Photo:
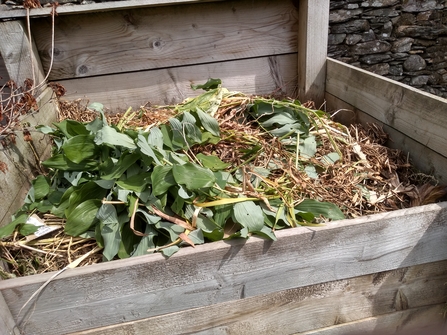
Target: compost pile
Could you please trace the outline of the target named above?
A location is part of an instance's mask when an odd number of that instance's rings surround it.
[[[53,155],[41,164],[48,171],[34,180],[23,207],[9,225],[0,229],[2,259],[9,263],[10,272],[3,272],[5,278],[61,269],[74,262],[81,265],[157,252],[169,257],[183,245],[194,246],[205,242],[256,235],[275,240],[275,230],[300,226],[319,226],[331,220],[356,217],[434,202],[445,194],[445,188],[438,186],[433,178],[417,172],[409,163],[409,159],[399,151],[384,147],[388,135],[376,125],[346,127],[333,121],[328,114],[295,100],[279,100],[261,97],[252,97],[222,88],[218,79],[196,87],[205,92],[176,106],[153,107],[145,106],[136,111],[128,110],[125,114],[105,115],[102,104],[93,103],[86,109],[78,102],[60,102],[60,121],[52,126],[40,126],[40,131],[51,136],[54,142]]]

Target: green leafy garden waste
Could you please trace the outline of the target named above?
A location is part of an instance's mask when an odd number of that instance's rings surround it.
[[[344,163],[339,145],[350,145],[348,128],[331,121],[327,113],[305,107],[297,100],[277,100],[258,97],[250,98],[238,92],[231,92],[221,87],[219,80],[212,80],[194,88],[206,90],[203,94],[171,108],[176,113],[165,122],[148,125],[144,129],[125,126],[127,120],[137,117],[129,110],[118,124],[113,125],[108,123],[101,104],[95,103],[88,106],[98,113],[93,121],[85,123],[67,119],[51,126],[39,126],[39,131],[53,137],[53,155],[42,163],[49,173],[36,177],[27,195],[24,206],[16,213],[11,223],[0,229],[0,238],[11,236],[15,231],[24,236],[35,233],[37,226],[26,223],[32,213],[48,213],[65,220],[63,229],[66,235],[95,239],[105,260],[142,255],[159,251],[168,257],[178,251],[181,245],[197,245],[205,242],[258,235],[275,241],[275,230],[304,225],[319,225],[329,220],[341,220],[346,216],[336,204],[326,201],[308,184],[324,178],[334,165]],[[228,118],[240,125],[242,131],[222,130],[223,109]],[[230,160],[225,161],[215,154],[220,144],[225,142],[227,147],[233,147]],[[365,174],[358,182],[358,193],[363,201],[371,195],[362,184],[369,178]],[[369,166],[360,150],[357,166]],[[256,136],[248,130],[256,128]]]

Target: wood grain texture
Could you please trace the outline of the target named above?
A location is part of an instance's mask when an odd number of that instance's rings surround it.
[[[5,301],[0,291],[0,334],[3,335],[19,335],[20,333],[19,329],[16,326],[15,322]]]
[[[5,63],[0,53],[0,87],[2,87],[9,79],[9,75],[7,71]]]
[[[149,101],[153,104],[177,104],[186,98],[198,95],[202,92],[191,90],[191,84],[205,83],[208,78],[221,78],[222,86],[230,90],[242,92],[246,94],[269,94],[283,92],[287,95],[291,96],[295,94],[297,77],[295,72],[289,69],[295,69],[297,55],[291,55],[277,56],[198,65],[147,71],[142,71],[137,73],[113,75],[101,77],[83,78],[59,81],[67,89],[67,94],[64,99],[71,100],[82,98],[87,98],[92,102],[101,102],[109,109],[113,111],[126,110],[130,106],[136,109]]]
[[[35,178],[36,174],[36,160],[28,142],[23,141],[23,136],[16,136],[16,144],[12,144],[5,148],[2,146],[0,149],[0,161],[5,163],[7,167],[7,174],[0,173],[0,226],[8,224],[11,220],[11,215],[21,207],[24,199],[29,189],[31,180]],[[46,88],[44,92],[36,99],[39,107],[39,112],[28,116],[23,119],[23,122],[29,122],[30,128],[42,124],[50,124],[56,120],[57,116],[57,108],[53,98],[53,92],[50,88]],[[44,136],[40,133],[32,131],[33,142],[36,150],[42,159],[48,157],[51,151],[51,143],[49,138]]]
[[[447,300],[447,261],[438,262],[337,281],[292,289],[175,313],[163,315],[147,319],[76,333],[71,335],[112,335],[125,334],[144,335],[150,329],[150,335],[179,334],[249,334],[258,335],[291,334],[297,332],[304,332],[340,324],[355,324],[367,318],[384,316],[387,320],[387,328],[392,330],[408,326],[408,311],[411,315],[411,326],[441,325],[443,321],[439,306]],[[405,318],[400,312],[402,307],[395,301],[398,294],[405,296],[408,302]]]
[[[299,335],[364,335],[368,334],[379,335],[390,335],[394,334],[407,335],[418,335],[423,334],[438,335],[442,335],[446,334],[444,321],[440,317],[445,313],[445,303],[436,305],[409,309],[375,317],[372,317],[361,320],[348,323],[315,330],[307,332],[300,332]]]
[[[299,0],[299,7],[298,63],[298,96],[300,100],[305,101],[309,100],[314,101],[317,107],[323,104],[324,98],[326,75],[326,65],[327,47],[329,23],[329,0]]]
[[[44,81],[45,76],[42,67],[34,41],[31,42],[31,50],[30,48],[27,36],[27,29],[25,23],[21,21],[6,21],[4,22],[0,22],[0,54],[3,60],[6,69],[10,79],[14,80],[19,86],[23,84],[26,78],[34,79],[35,86]],[[42,92],[43,88],[36,92],[37,96]]]
[[[191,4],[221,1],[223,0],[128,0],[126,1],[122,0],[120,1],[111,1],[80,5],[82,6],[61,6],[57,8],[58,15],[77,14],[108,11],[146,7],[164,6],[168,5]],[[25,18],[27,14],[25,9],[21,9],[7,10],[6,7],[4,11],[0,10],[0,19]],[[30,17],[34,18],[39,17],[51,16],[51,8],[45,7],[47,8],[36,8],[30,10]]]
[[[383,123],[353,106],[348,104],[332,95],[327,93],[325,97],[327,103],[328,111],[336,113],[334,120],[346,125],[357,123],[365,124],[368,123],[374,123],[381,126],[390,138],[386,145],[391,148],[395,148],[403,151],[408,154],[413,166],[425,173],[433,176],[438,179],[439,183],[443,185],[447,185],[447,169],[445,169],[446,162],[446,158],[434,151],[393,128]]]
[[[443,156],[447,158],[447,132],[445,128],[447,121],[447,100],[424,92],[411,87],[334,60],[328,58],[326,88],[327,92],[368,114],[383,123],[384,123]]]
[[[26,320],[26,331],[33,334],[42,334],[42,328],[47,335],[60,334],[61,329],[69,333],[157,316],[296,288],[443,260],[447,259],[445,244],[447,237],[447,202],[331,223],[323,227],[311,229],[304,227],[277,232],[278,241],[274,242],[256,238],[217,242],[191,248],[184,248],[168,260],[157,254],[100,264],[67,271],[48,285],[36,302],[25,308],[17,322],[21,324]],[[0,289],[14,317],[25,302],[51,274],[44,274],[0,282]]]
[[[59,16],[56,25],[54,66],[49,79],[54,80],[128,72],[169,67],[282,54],[297,52],[297,12],[291,0],[283,0],[274,2],[267,0],[252,1],[244,0],[148,8],[140,8],[136,10],[105,12],[72,16]],[[33,31],[44,68],[48,69],[50,61],[49,53],[51,38],[51,20],[48,18],[34,21]]]

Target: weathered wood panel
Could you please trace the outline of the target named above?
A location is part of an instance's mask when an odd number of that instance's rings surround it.
[[[13,79],[20,87],[26,79],[34,79],[34,84],[37,85],[44,81],[45,76],[43,70],[42,65],[38,56],[36,47],[34,41],[31,41],[31,50],[27,34],[27,29],[25,23],[21,21],[6,21],[4,22],[0,22],[0,55],[4,62],[8,75],[9,73],[8,79]],[[42,92],[43,88],[35,93],[38,94]]]
[[[300,21],[299,19],[298,56],[298,86],[299,88],[298,95],[302,101],[314,101],[318,107],[323,103],[324,99],[326,71],[326,62],[329,22],[329,0],[320,1],[308,0],[300,0],[299,5]]]
[[[445,311],[445,303],[442,304],[410,309],[370,318],[358,321],[315,330],[307,332],[300,332],[299,335],[363,335],[367,334],[382,335],[400,334],[403,335],[418,335],[422,334],[441,335],[445,335],[445,325],[443,319],[441,318]]]
[[[0,291],[0,334],[3,335],[20,335],[20,330],[16,327],[15,322],[5,301]]]
[[[345,102],[326,92],[326,97],[328,111],[336,113],[333,119],[346,125],[358,123],[364,124],[369,123],[374,123],[382,126],[384,130],[390,137],[386,145],[391,148],[396,148],[401,150],[408,154],[411,161],[412,165],[424,173],[434,176],[443,185],[447,184],[447,169],[445,168],[446,158],[433,150],[414,140],[408,137],[404,134],[365,113],[360,109],[348,104]]]
[[[296,72],[289,70],[295,68],[297,54],[281,56],[257,58],[254,59],[215,63],[138,72],[134,73],[59,81],[67,89],[67,94],[64,99],[73,100],[79,98],[87,98],[92,102],[100,102],[112,110],[125,110],[130,106],[137,108],[149,101],[154,104],[173,104],[178,103],[189,97],[196,96],[202,92],[191,90],[191,84],[205,83],[208,78],[221,78],[224,87],[230,90],[239,91],[249,94],[268,94],[285,92],[288,96],[295,93],[297,82]]]
[[[447,121],[446,100],[410,87],[343,63],[328,58],[327,70],[326,91],[389,126],[404,134],[408,137],[437,152],[447,158],[447,132],[445,128]]]
[[[11,216],[16,210],[22,206],[25,196],[29,189],[31,180],[35,177],[36,172],[36,159],[31,148],[29,143],[24,141],[21,133],[17,133],[16,144],[11,144],[6,147],[0,146],[0,162],[6,163],[7,169],[6,173],[0,173],[0,227],[10,222]],[[40,109],[38,113],[26,117],[23,121],[29,123],[31,127],[41,124],[50,124],[57,119],[56,105],[53,100],[53,91],[48,87],[37,99],[37,103]],[[41,158],[48,156],[51,150],[51,144],[49,138],[44,138],[42,134],[38,133],[32,133],[34,147]]]
[[[439,307],[447,298],[447,261],[433,263],[332,282],[292,289],[175,313],[163,315],[147,319],[76,333],[72,335],[90,335],[147,334],[149,329],[151,335],[177,334],[252,334],[260,335],[289,334],[297,332],[305,332],[332,326],[336,324],[345,324],[352,329],[352,324],[363,324],[365,330],[364,318],[377,317],[387,321],[387,330],[408,327],[408,317],[410,313],[412,326],[440,325],[444,322]],[[405,297],[406,305],[402,306],[401,297]],[[368,324],[369,332],[376,327]],[[404,311],[405,315],[395,311]]]
[[[145,6],[150,7],[172,5],[186,4],[206,2],[211,2],[222,1],[224,0],[121,0],[119,1],[110,1],[88,4],[84,4],[81,6],[61,6],[57,8],[58,15],[74,14],[91,13],[91,12],[119,10],[138,8]],[[6,10],[0,11],[0,19],[23,18],[27,17],[27,13],[25,9]],[[42,8],[30,9],[29,16],[33,18],[45,16],[50,16],[52,11],[51,7],[46,7]]]
[[[4,62],[3,58],[0,54],[0,87],[2,87],[9,79],[9,75],[7,71],[6,66]]]
[[[26,320],[26,332],[34,334],[60,334],[61,328],[66,333],[111,325],[246,298],[384,271],[438,261],[447,259],[445,244],[447,237],[447,202],[349,220],[339,221],[320,228],[297,228],[277,232],[278,241],[274,242],[255,238],[217,242],[192,248],[185,248],[167,260],[158,254],[99,264],[66,272],[54,280],[40,296],[36,303],[25,308],[17,321],[18,312],[25,302],[51,274],[38,275],[0,282],[0,289],[16,321],[21,324]]]
[[[263,0],[254,2],[247,0],[148,8],[140,8],[136,10],[107,12],[73,16],[62,16],[57,18],[55,40],[55,55],[50,80],[110,74],[186,65],[291,53],[297,52],[297,10],[290,0],[275,1]],[[33,25],[33,31],[44,68],[48,69],[50,61],[51,37],[51,18],[36,21]]]

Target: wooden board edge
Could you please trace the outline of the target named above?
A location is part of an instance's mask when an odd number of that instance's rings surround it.
[[[298,56],[298,98],[304,102],[309,100],[314,102],[318,107],[324,102],[324,96],[326,76],[327,43],[328,39],[330,0],[317,1],[311,0],[299,0],[299,15]]]
[[[401,83],[369,72],[333,59],[327,58],[326,92],[333,95],[358,109],[403,133],[408,137],[426,146],[442,155],[447,157],[447,133],[443,127],[447,122],[447,113],[442,112],[447,109],[447,99],[442,98]]]
[[[124,1],[111,1],[81,5],[67,6],[59,6],[56,11],[58,15],[68,15],[110,11],[115,10],[130,9],[148,7],[164,6],[186,4],[191,4],[198,3],[223,1],[225,0],[128,0]],[[27,14],[25,9],[6,9],[4,10],[0,10],[0,19],[12,19],[25,18]],[[29,16],[32,18],[51,16],[52,7],[44,7],[42,8],[35,8],[30,10]]]
[[[0,333],[3,335],[19,335],[21,334],[15,322],[3,296],[1,292],[0,293]]]
[[[331,94],[326,92],[325,96],[328,112],[334,115],[334,120],[345,125],[360,123],[360,124],[373,123],[381,126],[390,138],[387,144],[390,148],[396,148],[408,154],[410,159],[415,167],[424,173],[434,176],[438,180],[440,184],[447,184],[447,171],[445,168],[447,158],[424,145],[414,140],[397,130],[378,120],[366,113]]]
[[[439,314],[439,306],[442,306],[444,296],[439,288],[445,290],[444,283],[447,278],[446,261],[431,264],[390,271],[299,288],[206,306],[129,322],[120,323],[74,333],[70,335],[116,335],[125,333],[143,335],[145,329],[151,329],[151,335],[161,335],[165,333],[178,333],[174,330],[181,329],[184,334],[207,334],[221,331],[228,334],[289,334],[297,331],[306,332],[316,326],[326,329],[352,329],[370,319],[389,320],[386,325],[405,327],[409,316],[418,317],[419,322],[411,321],[412,326],[428,326],[428,322],[424,323],[424,319],[430,317],[429,322],[438,325],[443,323],[443,316]],[[395,302],[390,304],[394,296],[404,296],[408,306],[402,306]],[[300,315],[301,321],[295,316]],[[423,310],[423,319],[420,315]]]
[[[386,335],[396,334],[396,332],[402,335],[418,335],[422,334],[439,335],[445,334],[446,327],[443,315],[446,309],[446,304],[436,304],[436,305],[420,307],[368,318],[344,324],[337,325],[305,332],[297,333],[293,335],[361,335],[365,334]],[[440,316],[434,323],[432,318]]]

